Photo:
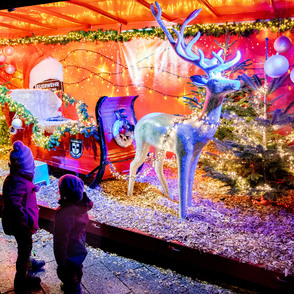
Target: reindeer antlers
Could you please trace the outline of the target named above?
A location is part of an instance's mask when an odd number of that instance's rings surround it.
[[[161,18],[162,10],[160,6],[156,0],[155,3],[158,12],[157,13],[152,2],[151,7],[151,11],[153,15],[164,32],[172,46],[173,46],[173,48],[176,43],[169,31],[166,27]]]
[[[218,53],[212,52],[214,57],[210,59],[204,57],[204,52],[200,49],[197,49],[199,56],[194,53],[192,49],[193,45],[197,42],[200,37],[200,32],[187,44],[185,43],[184,38],[184,33],[186,26],[202,11],[199,9],[194,11],[187,17],[182,26],[180,32],[173,28],[173,30],[177,36],[177,40],[176,42],[163,22],[161,18],[162,10],[160,6],[156,0],[155,3],[158,12],[157,13],[152,3],[151,6],[151,10],[153,15],[164,32],[173,47],[178,55],[185,60],[199,67],[210,77],[214,76],[218,73],[220,73],[224,71],[232,66],[240,60],[241,56],[239,50],[235,58],[226,63],[221,56],[223,52],[222,48]]]

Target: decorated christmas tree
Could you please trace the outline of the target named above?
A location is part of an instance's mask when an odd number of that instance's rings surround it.
[[[279,129],[284,126],[292,126],[294,122],[293,114],[288,114],[293,102],[283,109],[277,109],[271,112],[267,112],[267,118],[264,117],[264,110],[268,108],[278,97],[265,105],[262,98],[263,96],[272,94],[280,87],[284,84],[288,77],[287,75],[277,79],[274,79],[265,87],[262,80],[258,76],[248,77],[245,73],[240,78],[244,82],[242,87],[239,91],[228,96],[224,105],[221,124],[210,147],[214,151],[208,151],[202,156],[201,163],[206,171],[208,176],[219,180],[230,187],[230,192],[236,194],[243,194],[274,199],[294,188],[294,159],[292,142],[294,141],[293,132],[289,132],[285,134],[280,134]],[[202,89],[198,89],[194,94],[201,93]],[[198,103],[189,101],[190,106]]]
[[[213,140],[201,157],[199,162],[206,172],[206,176],[219,180],[229,187],[229,192],[233,194],[254,196],[274,200],[294,189],[294,136],[291,128],[282,134],[280,130],[285,126],[292,127],[294,123],[294,116],[290,112],[293,102],[281,109],[270,111],[272,104],[283,96],[275,96],[276,90],[285,85],[289,79],[289,74],[274,79],[261,78],[256,75],[249,77],[246,73],[246,68],[250,65],[248,59],[227,74],[231,74],[238,71],[243,72],[238,77],[242,82],[241,88],[236,92],[232,93],[227,96],[223,106],[221,122]],[[202,105],[201,101],[205,94],[205,88],[197,87],[191,84],[192,88],[193,98],[186,97],[184,102],[195,112],[201,111]],[[224,55],[228,52],[230,45],[227,38],[223,45],[217,44],[224,49]],[[271,94],[270,102],[266,99]]]

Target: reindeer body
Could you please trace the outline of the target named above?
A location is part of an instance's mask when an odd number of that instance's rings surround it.
[[[204,70],[207,76],[192,76],[191,79],[194,84],[207,87],[206,97],[203,110],[199,117],[190,116],[186,118],[164,113],[154,113],[148,114],[139,120],[135,127],[136,155],[130,166],[130,172],[128,192],[128,196],[132,196],[135,179],[136,171],[146,158],[149,150],[150,146],[154,146],[156,159],[155,164],[155,170],[163,189],[165,195],[170,197],[168,186],[163,173],[163,164],[166,152],[169,151],[176,153],[178,164],[179,209],[179,215],[182,219],[186,217],[186,206],[191,206],[192,202],[192,195],[193,183],[198,162],[201,152],[205,146],[213,137],[218,127],[220,118],[222,105],[225,95],[239,89],[241,83],[237,80],[232,80],[221,76],[221,72],[229,68],[240,59],[240,53],[238,52],[236,57],[227,63],[221,58],[222,50],[217,53],[212,52],[214,57],[210,59],[205,59],[202,51],[198,49],[199,57],[192,50],[192,45],[201,37],[199,33],[187,46],[183,38],[185,26],[190,21],[198,15],[200,10],[193,11],[184,23],[180,32],[174,30],[178,37],[177,43],[170,34],[161,19],[161,9],[156,1],[158,12],[157,14],[152,3],[151,8],[153,14],[162,28],[171,44],[179,56]]]
[[[134,135],[136,143],[136,155],[130,166],[130,176],[128,194],[130,197],[133,193],[133,189],[136,171],[146,158],[149,150],[150,146],[154,146],[156,159],[155,166],[155,170],[163,189],[165,195],[170,197],[168,186],[163,173],[163,164],[166,151],[170,151],[176,154],[178,162],[179,211],[179,216],[184,219],[186,215],[186,206],[192,206],[192,197],[193,183],[198,161],[202,150],[209,141],[213,138],[219,124],[223,99],[224,95],[239,88],[240,84],[238,81],[231,81],[222,87],[216,87],[223,90],[215,93],[216,89],[215,84],[220,82],[214,79],[213,87],[214,93],[208,90],[203,111],[199,117],[193,117],[189,119],[184,119],[178,116],[162,113],[150,113],[141,118],[136,125]]]
[[[164,145],[164,150],[177,153],[186,146],[185,149],[191,144],[195,145],[197,141],[207,143],[210,137],[212,138],[216,130],[215,124],[210,125],[207,121],[202,120],[198,121],[191,119],[174,124],[180,119],[178,116],[162,113],[150,113],[145,116],[137,123],[135,131],[136,149],[139,147],[138,142],[149,144],[154,147],[162,149]],[[170,129],[172,132],[165,141],[164,136]],[[207,136],[207,132],[211,133],[211,136]]]

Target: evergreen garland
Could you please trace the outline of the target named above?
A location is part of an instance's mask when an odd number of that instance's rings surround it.
[[[160,27],[145,28],[141,29],[135,29],[128,31],[119,32],[115,30],[105,30],[99,29],[95,31],[85,31],[79,30],[70,32],[65,35],[52,36],[36,35],[28,36],[23,38],[7,39],[0,39],[0,46],[25,45],[36,43],[42,43],[47,45],[52,44],[59,44],[64,45],[70,42],[82,42],[80,41],[88,42],[106,42],[110,41],[121,42],[127,42],[135,38],[153,39],[156,37],[161,39],[165,39],[165,35]],[[195,24],[186,28],[184,33],[185,37],[193,37],[200,31],[202,35],[218,37],[225,35],[229,35],[248,36],[255,33],[259,33],[261,30],[268,29],[273,33],[291,31],[294,29],[294,20],[290,18],[284,19],[261,20],[257,20],[253,22],[243,23],[209,24]],[[173,28],[180,30],[181,26],[179,24]],[[173,29],[169,32],[174,36]]]

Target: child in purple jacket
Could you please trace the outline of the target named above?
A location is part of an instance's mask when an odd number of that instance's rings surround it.
[[[23,290],[40,286],[40,278],[31,275],[29,270],[38,270],[45,265],[45,261],[37,261],[30,258],[32,247],[32,236],[38,229],[38,222],[39,212],[35,192],[39,190],[39,187],[33,184],[33,180],[35,165],[31,150],[20,141],[16,141],[13,145],[13,149],[10,154],[10,173],[6,178],[3,185],[3,191],[4,207],[2,213],[2,223],[4,232],[9,235],[13,235],[16,240],[18,248],[18,255],[16,263],[16,273],[14,281],[15,290]]]
[[[86,239],[86,233],[85,228],[89,220],[88,212],[93,206],[93,202],[89,199],[84,191],[84,182],[79,178],[73,175],[67,174],[60,178],[59,183],[60,200],[59,201],[60,207],[56,210],[54,233],[54,253],[57,264],[57,274],[59,278],[63,283],[62,290],[63,288],[65,294],[76,294],[81,293],[81,288],[80,284],[83,273],[82,271],[83,263],[87,254],[85,243]]]

